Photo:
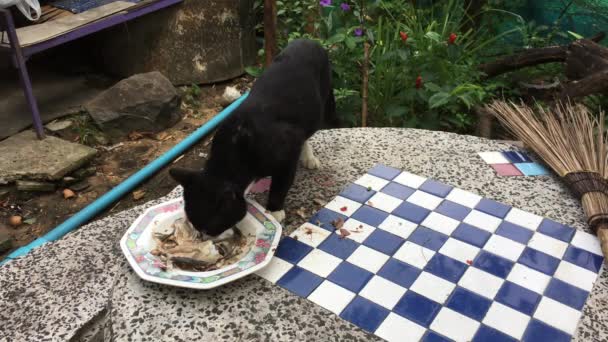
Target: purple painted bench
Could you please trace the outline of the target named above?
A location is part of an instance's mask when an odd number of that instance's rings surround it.
[[[9,46],[0,46],[0,52],[7,52],[11,55],[13,64],[18,69],[21,85],[23,90],[33,119],[33,124],[38,138],[43,139],[45,136],[42,122],[36,100],[32,90],[32,86],[26,63],[29,58],[35,54],[100,31],[173,5],[181,2],[184,0],[144,0],[140,4],[88,24],[81,26],[76,29],[54,37],[47,40],[24,47],[20,45],[12,16],[10,10],[0,9],[0,32],[5,31],[8,36]]]

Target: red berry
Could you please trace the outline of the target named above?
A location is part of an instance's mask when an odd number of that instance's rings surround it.
[[[416,82],[415,85],[417,89],[420,89],[422,87],[423,81],[422,77],[420,75],[416,78]]]
[[[409,37],[407,33],[402,31],[399,33],[402,41],[405,42],[406,42]]]
[[[339,209],[343,212],[345,212],[349,209],[345,206]]]
[[[468,265],[472,265],[473,264],[472,260],[466,260],[466,262]]]
[[[457,38],[457,35],[455,33],[451,33],[449,36],[448,43],[450,44],[454,44]]]

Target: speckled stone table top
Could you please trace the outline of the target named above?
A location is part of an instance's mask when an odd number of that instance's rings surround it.
[[[368,341],[378,339],[320,307],[254,275],[212,291],[195,291],[162,286],[141,281],[129,267],[118,250],[118,241],[129,225],[146,207],[180,195],[177,189],[165,198],[90,224],[56,243],[42,247],[26,257],[0,268],[0,297],[4,305],[0,313],[0,341],[64,341],[68,340],[159,341],[223,340],[228,341],[316,340],[339,341],[345,340]],[[382,128],[378,129],[349,129],[318,132],[311,141],[322,164],[321,170],[311,171],[300,169],[288,199],[284,233],[289,234],[306,220],[295,213],[303,207],[309,217],[315,208],[314,198],[330,200],[350,181],[354,180],[375,164],[380,163],[428,177],[581,229],[587,229],[581,207],[554,176],[528,177],[496,177],[494,171],[478,157],[477,152],[510,149],[512,145],[469,136],[419,130]],[[583,341],[608,341],[608,273],[604,270],[589,297],[574,340]]]

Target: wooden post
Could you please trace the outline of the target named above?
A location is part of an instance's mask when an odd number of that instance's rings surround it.
[[[276,33],[277,31],[276,26],[277,11],[276,0],[264,0],[264,31],[265,53],[265,66],[269,66],[274,58],[277,52],[277,40]]]

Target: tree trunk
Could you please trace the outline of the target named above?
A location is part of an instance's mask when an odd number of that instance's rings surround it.
[[[277,11],[276,0],[264,0],[264,31],[265,53],[265,65],[268,66],[271,64],[277,52],[277,42],[276,31],[277,33],[276,25]]]

